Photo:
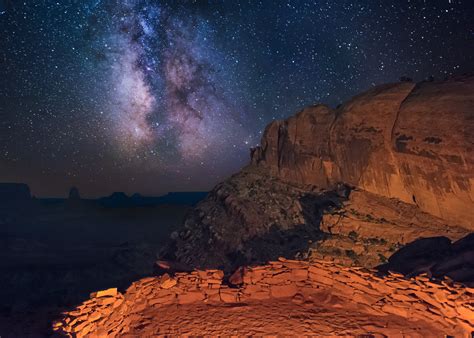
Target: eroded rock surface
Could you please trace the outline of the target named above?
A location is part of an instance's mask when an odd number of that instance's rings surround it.
[[[288,184],[265,174],[255,167],[250,167],[215,187],[205,200],[198,204],[188,216],[182,229],[173,235],[173,243],[166,251],[165,258],[179,261],[193,267],[224,267],[228,270],[240,265],[257,262],[264,262],[270,259],[276,259],[279,255],[290,256],[295,255],[298,251],[309,247],[308,240],[318,239],[322,236],[318,225],[321,218],[321,210],[329,206],[339,204],[339,198],[335,193],[309,192],[301,187]]]
[[[444,220],[426,213],[414,206],[395,199],[391,199],[361,190],[353,190],[347,200],[343,201],[342,207],[323,214],[320,227],[323,232],[331,235],[311,247],[311,253],[313,257],[326,259],[333,258],[339,263],[347,265],[360,265],[368,267],[373,267],[383,263],[399,249],[419,238],[427,238],[441,236],[449,243],[453,240],[459,240],[470,232],[461,227],[451,225]]]

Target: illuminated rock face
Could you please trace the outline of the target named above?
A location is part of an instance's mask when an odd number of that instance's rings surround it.
[[[431,280],[424,275],[408,280],[397,274],[390,274],[383,278],[376,275],[374,270],[343,267],[327,261],[317,261],[309,262],[281,259],[264,266],[247,267],[240,270],[239,286],[230,287],[224,283],[222,271],[216,270],[195,271],[190,273],[177,273],[173,276],[149,277],[133,283],[123,294],[111,289],[92,294],[91,298],[53,324],[54,330],[67,336],[139,334],[137,335],[160,334],[178,334],[169,328],[159,328],[157,319],[169,311],[171,304],[175,310],[177,305],[183,306],[181,316],[187,317],[190,310],[185,307],[194,304],[207,304],[209,309],[220,304],[240,304],[246,306],[255,302],[262,304],[280,299],[312,309],[322,305],[327,309],[343,307],[346,311],[356,311],[367,314],[367,318],[383,317],[388,323],[395,317],[404,319],[404,330],[416,327],[420,322],[428,324],[432,333],[454,335],[465,335],[474,329],[474,308],[472,304],[474,290],[446,280]],[[192,323],[185,321],[187,332],[192,333]],[[379,328],[381,333],[395,333]],[[305,317],[310,317],[312,312],[307,312]],[[243,321],[246,313],[241,313]],[[284,302],[279,304],[284,308]]]
[[[420,237],[444,236],[456,241],[474,229],[474,199],[472,187],[474,180],[474,105],[474,76],[449,80],[444,82],[402,83],[383,85],[357,96],[336,110],[320,105],[309,107],[284,121],[275,121],[267,127],[260,146],[251,150],[251,164],[215,187],[209,194],[186,218],[184,226],[173,236],[173,245],[163,254],[168,259],[177,260],[194,267],[223,267],[227,269],[240,265],[261,263],[281,256],[292,257],[296,254],[309,251],[308,239],[313,243],[326,241],[326,247],[340,247],[343,243],[334,237],[355,237],[369,250],[354,250],[350,246],[344,249],[352,254],[349,261],[356,261],[352,251],[356,251],[358,264],[369,267],[383,263],[396,248]],[[375,241],[387,243],[375,253],[373,249]]]
[[[474,77],[470,76],[441,82],[403,83],[383,85],[357,96],[336,110],[320,105],[308,108],[284,121],[275,121],[267,127],[260,146],[252,151],[252,163],[265,167],[275,176],[284,181],[326,188],[330,188],[340,181],[376,194],[417,205],[422,211],[474,230],[474,194],[473,190],[474,178],[474,103]]]

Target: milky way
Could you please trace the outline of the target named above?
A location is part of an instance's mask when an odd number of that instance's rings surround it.
[[[208,159],[217,158],[235,146],[249,143],[253,136],[246,136],[242,127],[238,120],[244,113],[230,103],[228,97],[231,93],[226,90],[219,81],[217,72],[226,64],[213,42],[209,26],[199,16],[184,12],[177,13],[169,8],[150,4],[146,1],[116,2],[110,14],[119,18],[118,24],[112,26],[102,40],[107,41],[105,62],[110,69],[110,110],[112,129],[112,135],[123,151],[130,155],[134,155],[146,149],[155,149],[164,166],[168,167],[199,164]],[[181,160],[169,160],[177,154]],[[96,5],[95,10],[99,10],[101,5]]]
[[[381,83],[396,82],[403,76],[419,81],[433,77],[437,80],[474,71],[474,3],[470,0],[388,1],[360,0],[293,0],[283,1],[223,0],[66,0],[18,1],[0,0],[0,181],[24,182],[29,184],[34,194],[41,196],[64,196],[72,185],[79,187],[82,196],[98,196],[117,191],[154,195],[179,190],[208,190],[249,162],[249,148],[258,144],[265,126],[273,120],[285,118],[306,106],[320,102],[335,107],[352,96]]]
[[[147,144],[153,141],[153,132],[148,120],[155,104],[155,100],[148,85],[146,83],[145,77],[142,71],[137,68],[138,54],[132,50],[124,49],[123,54],[119,56],[117,62],[112,65],[111,78],[110,80],[113,85],[113,94],[111,98],[112,107],[111,108],[114,113],[114,119],[117,124],[113,126],[119,134],[119,138],[123,141],[122,145],[126,146],[128,150],[132,151],[143,144]]]

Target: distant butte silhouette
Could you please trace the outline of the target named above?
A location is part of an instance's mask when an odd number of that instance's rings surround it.
[[[15,204],[19,204],[31,201],[31,194],[29,186],[27,184],[19,183],[0,183],[0,202],[5,205]]]
[[[79,189],[76,187],[71,187],[69,193],[69,197],[68,195],[69,200],[80,200],[81,197],[80,196]]]

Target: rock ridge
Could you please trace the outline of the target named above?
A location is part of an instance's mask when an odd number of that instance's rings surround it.
[[[416,84],[405,82],[378,86],[353,98],[336,110],[320,104],[306,108],[286,120],[273,121],[267,127],[262,138],[261,146],[251,149],[251,163],[239,172],[215,187],[209,194],[187,217],[182,228],[174,234],[172,245],[161,255],[167,259],[180,261],[194,267],[217,267],[229,270],[239,265],[263,263],[281,256],[289,257],[304,256],[309,249],[319,258],[334,254],[347,256],[345,260],[368,267],[373,267],[385,262],[388,257],[400,247],[420,237],[444,236],[454,241],[465,236],[474,229],[474,154],[473,149],[474,131],[474,76],[464,76],[441,82],[424,82]]]

